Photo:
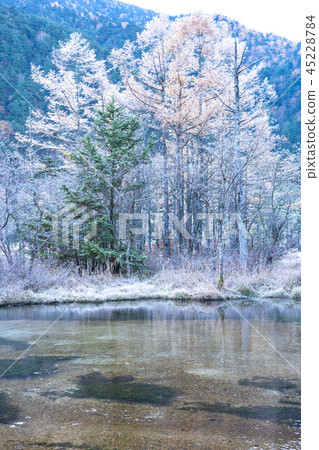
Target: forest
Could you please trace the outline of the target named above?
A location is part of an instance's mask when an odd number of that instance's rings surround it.
[[[137,33],[141,32],[147,22],[156,16],[155,12],[112,0],[94,2],[61,0],[53,3],[46,1],[40,3],[35,0],[1,0],[0,5],[0,59],[2,63],[0,81],[0,128],[10,132],[25,131],[24,125],[29,113],[29,105],[25,100],[29,101],[39,109],[46,111],[45,92],[40,91],[30,76],[31,64],[40,65],[46,71],[52,69],[51,55],[52,49],[58,46],[60,40],[64,41],[74,32],[80,32],[95,51],[98,59],[105,59],[111,82],[116,83],[120,81],[118,70],[113,70],[107,59],[114,48],[121,48],[127,39],[132,42],[136,39]],[[248,43],[247,62],[261,61],[259,76],[262,80],[266,78],[273,85],[277,95],[277,102],[270,111],[271,120],[278,124],[278,133],[286,138],[285,147],[293,151],[295,144],[298,148],[300,140],[300,45],[283,37],[247,29],[239,23],[224,16],[216,15],[211,17],[216,23],[226,23],[230,34]],[[23,94],[24,100],[20,95],[14,88]]]
[[[5,87],[19,99],[13,107],[22,112],[17,124],[2,126],[0,171],[1,219],[0,228],[1,282],[4,296],[9,297],[18,286],[24,292],[34,292],[64,283],[75,284],[121,277],[139,279],[154,277],[162,284],[167,276],[174,285],[183,276],[206,291],[200,276],[203,272],[217,289],[252,296],[259,288],[298,296],[300,281],[299,266],[288,267],[284,276],[282,260],[300,250],[300,173],[298,123],[296,116],[285,122],[284,90],[279,95],[262,58],[256,56],[251,46],[226,22],[201,13],[172,19],[166,16],[156,16],[137,32],[104,54],[92,45],[87,37],[78,31],[69,32],[62,25],[49,58],[31,63],[30,77]],[[298,95],[290,110],[298,115]],[[49,45],[46,40],[37,35],[41,45]],[[24,92],[28,85],[34,94]]]

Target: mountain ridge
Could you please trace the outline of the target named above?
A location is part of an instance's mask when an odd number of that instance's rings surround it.
[[[142,30],[146,22],[156,15],[154,11],[148,10],[114,0],[103,1],[99,0],[63,0],[55,1],[45,0],[40,3],[33,0],[1,0],[1,16],[3,24],[0,28],[0,62],[1,72],[13,84],[30,93],[28,100],[40,107],[45,108],[43,99],[39,95],[33,82],[28,78],[31,63],[39,64],[47,71],[50,67],[50,53],[53,47],[57,46],[59,41],[65,39],[74,31],[80,31],[96,51],[98,58],[106,59],[113,47],[121,47],[126,40],[134,40],[137,33]],[[300,44],[274,34],[250,30],[236,21],[229,20],[225,15],[214,15],[214,20],[226,22],[231,31],[239,38],[248,42],[249,55],[248,62],[262,58],[261,79],[268,78],[269,82],[275,85],[278,99],[271,118],[279,124],[280,133],[286,136],[289,147],[300,143],[300,79]],[[4,93],[0,95],[0,122],[6,121],[15,130],[21,130],[28,113],[28,108],[8,85],[4,86],[4,81],[0,79],[0,86]],[[116,74],[112,74],[113,81],[118,81]]]

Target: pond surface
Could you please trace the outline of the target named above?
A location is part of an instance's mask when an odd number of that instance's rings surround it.
[[[299,303],[273,302],[233,303],[234,307],[224,303],[214,304],[149,301],[151,302],[120,302],[98,305],[64,306],[47,306],[0,309],[0,373],[4,372],[61,314],[65,313],[29,351],[0,378],[0,449],[39,449],[43,448],[86,449],[300,449],[300,364],[300,307]]]

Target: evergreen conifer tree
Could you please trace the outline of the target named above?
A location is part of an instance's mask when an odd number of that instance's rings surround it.
[[[77,207],[84,206],[88,210],[94,211],[94,218],[97,222],[97,234],[95,238],[83,244],[77,256],[78,262],[82,260],[91,270],[108,268],[114,271],[119,271],[128,263],[127,252],[127,245],[129,245],[129,263],[132,268],[137,268],[143,263],[144,257],[129,243],[121,243],[118,238],[117,222],[120,209],[129,205],[125,195],[141,187],[141,182],[137,182],[133,175],[138,165],[148,163],[152,142],[143,147],[138,131],[140,127],[139,122],[133,117],[126,117],[123,107],[117,106],[114,97],[106,106],[103,111],[98,111],[98,117],[95,123],[93,134],[85,137],[81,148],[69,155],[79,169],[79,185],[73,190],[64,186],[68,202],[75,203]]]

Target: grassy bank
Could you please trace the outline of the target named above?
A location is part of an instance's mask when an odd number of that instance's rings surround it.
[[[79,302],[97,302],[121,300],[160,299],[189,299],[193,300],[202,299],[216,300],[242,298],[300,298],[300,253],[291,253],[281,260],[268,267],[258,267],[250,271],[229,270],[226,275],[223,289],[218,288],[216,274],[208,269],[196,270],[189,266],[176,269],[164,268],[155,274],[143,279],[136,277],[128,279],[124,277],[107,274],[79,276],[77,272],[70,268],[58,268],[50,267],[39,264],[34,269],[32,276],[19,279],[12,274],[0,285],[0,306],[45,303],[43,304]]]

